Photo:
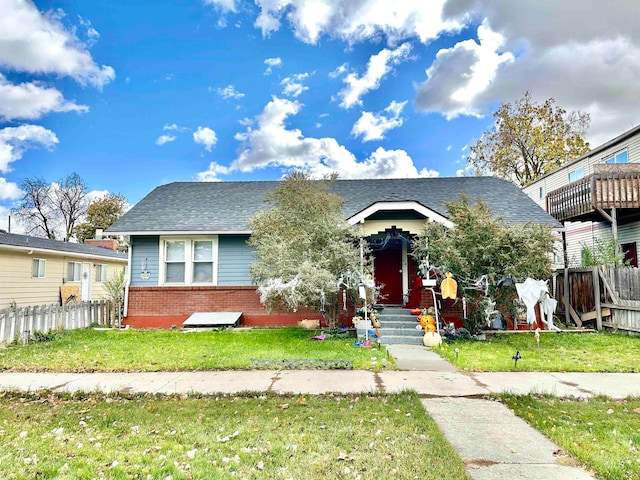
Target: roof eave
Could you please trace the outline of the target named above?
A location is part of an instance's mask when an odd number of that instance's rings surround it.
[[[125,257],[117,257],[106,255],[92,254],[72,252],[50,249],[19,246],[0,244],[0,249],[18,251],[28,252],[60,256],[96,259],[106,259],[126,263],[128,259]]]
[[[149,235],[171,236],[172,235],[188,236],[195,235],[250,235],[253,231],[246,229],[248,230],[234,230],[230,231],[212,230],[167,230],[131,231],[126,230],[118,231],[105,232],[105,234],[118,235],[138,236]]]

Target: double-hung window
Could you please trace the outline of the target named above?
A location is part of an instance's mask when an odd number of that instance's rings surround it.
[[[213,283],[213,244],[212,240],[193,240],[193,253],[192,257],[193,263],[193,270],[192,279],[193,283]]]
[[[67,281],[72,282],[80,282],[82,277],[82,262],[68,262]]]
[[[168,240],[164,242],[165,266],[165,283],[185,283],[185,266],[186,260],[185,256],[186,248],[186,240]]]
[[[32,261],[32,278],[45,278],[46,260],[42,259],[34,258]]]
[[[105,264],[96,264],[95,266],[96,270],[96,274],[95,279],[96,282],[105,282],[107,279],[107,265]]]
[[[217,238],[205,237],[201,238],[163,238],[161,244],[163,255],[161,263],[161,275],[162,283],[167,284],[198,285],[212,285],[216,283],[216,266],[214,261],[217,256]]]
[[[618,152],[612,156],[605,159],[605,163],[612,164],[628,163],[628,154],[627,150],[623,150],[623,151]]]

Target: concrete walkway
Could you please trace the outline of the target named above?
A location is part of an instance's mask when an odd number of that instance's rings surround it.
[[[581,373],[510,372],[464,374],[434,353],[421,346],[389,345],[388,350],[401,370],[380,372],[335,370],[329,371],[276,370],[238,371],[128,373],[24,373],[0,372],[0,390],[34,391],[43,389],[62,392],[92,391],[172,394],[177,393],[231,394],[250,391],[271,392],[282,394],[302,394],[382,392],[391,393],[412,389],[419,393],[425,408],[438,424],[448,440],[463,458],[473,479],[530,479],[579,480],[591,478],[584,470],[562,464],[559,448],[500,403],[482,399],[487,394],[508,392],[520,394],[546,393],[561,397],[589,398],[598,395],[605,395],[618,399],[640,395],[640,374],[608,373],[599,374]]]

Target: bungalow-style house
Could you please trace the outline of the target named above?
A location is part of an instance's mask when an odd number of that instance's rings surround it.
[[[259,296],[249,274],[254,252],[245,244],[251,233],[247,225],[248,219],[256,212],[265,208],[264,196],[278,184],[274,180],[249,182],[173,183],[157,187],[108,229],[107,234],[125,236],[129,244],[129,282],[125,306],[125,323],[134,326],[178,326],[194,312],[242,312],[242,324],[289,324],[302,318],[300,314],[268,313],[259,302]],[[512,223],[533,222],[559,228],[559,224],[512,183],[489,177],[337,180],[329,188],[344,199],[343,212],[348,223],[360,225],[374,255],[375,280],[383,285],[384,303],[401,305],[407,301],[419,266],[411,256],[411,238],[419,232],[428,220],[451,225],[444,202],[457,200],[462,192],[472,199],[481,197],[497,215]]]
[[[599,242],[615,239],[630,265],[638,267],[638,244],[640,240],[640,129],[639,125],[546,174],[523,188],[524,192],[556,219],[565,225],[566,246],[569,265],[580,266],[584,248],[597,249]],[[563,266],[564,260],[560,253],[554,262],[558,267]]]
[[[97,243],[108,247],[66,242],[10,233],[0,229],[0,310],[11,306],[22,307],[46,304],[58,304],[62,301],[81,301],[101,299],[105,292],[102,284],[117,271],[127,267],[127,255],[116,251],[117,244],[115,240],[97,240]]]

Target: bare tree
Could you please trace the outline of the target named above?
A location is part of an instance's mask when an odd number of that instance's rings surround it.
[[[64,226],[64,241],[68,241],[73,234],[77,223],[87,214],[88,202],[86,197],[88,186],[78,174],[74,172],[60,180],[57,188],[52,189],[53,202],[59,213]]]
[[[14,209],[14,213],[25,226],[25,230],[27,234],[52,239],[56,239],[56,229],[58,218],[51,197],[51,190],[52,186],[41,177],[37,178],[27,178],[20,181],[20,187],[24,194],[19,203],[18,207]]]
[[[14,210],[14,214],[24,223],[27,234],[53,239],[60,239],[67,241],[71,238],[77,223],[86,215],[88,204],[86,197],[87,191],[87,185],[77,173],[72,173],[56,183],[48,183],[42,178],[26,178],[19,183],[24,194],[18,205]]]

